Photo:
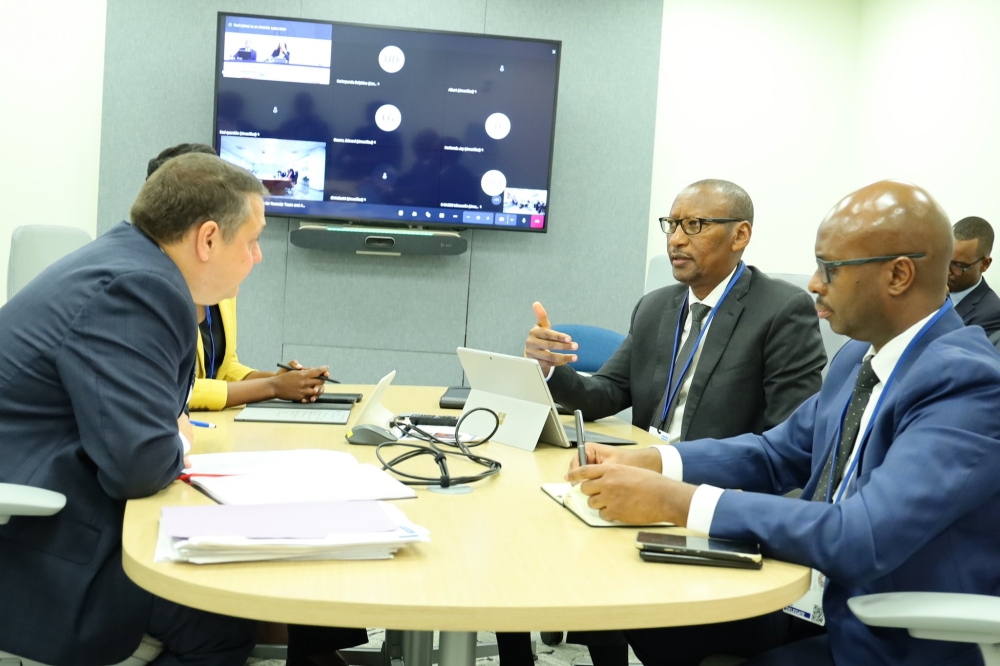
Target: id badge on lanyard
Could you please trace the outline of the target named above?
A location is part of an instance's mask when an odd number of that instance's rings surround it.
[[[820,626],[825,626],[825,616],[823,610],[823,597],[827,583],[827,577],[816,569],[812,569],[809,589],[803,597],[783,609],[786,613]]]
[[[659,438],[666,443],[671,443],[669,433],[663,431],[651,425],[648,430],[650,434]]]
[[[863,448],[876,416],[902,362],[920,339],[952,306],[951,300],[946,298],[945,305],[922,327],[903,352],[886,382],[870,417],[864,433],[861,433],[861,444],[840,484],[840,492],[836,492],[831,485],[830,491],[834,496],[828,495],[828,502],[831,498],[834,503],[841,501],[856,470],[863,452]],[[823,596],[828,583],[827,577],[814,568],[811,572],[810,587],[804,596],[792,604],[783,608],[784,612],[821,626],[825,626],[825,616],[823,610]],[[836,446],[839,445],[840,431],[839,426],[835,438]],[[842,422],[846,413],[846,405],[840,421]],[[836,456],[836,448],[832,454]]]

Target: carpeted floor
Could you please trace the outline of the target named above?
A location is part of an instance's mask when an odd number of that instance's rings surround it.
[[[585,646],[562,643],[552,646],[546,645],[542,642],[539,634],[535,632],[531,635],[535,642],[536,654],[536,666],[574,666],[585,663],[590,663],[589,654]],[[379,629],[369,629],[370,642],[364,647],[379,648],[383,640],[383,631]],[[284,662],[279,660],[250,659],[247,666],[284,666]],[[500,662],[499,658],[495,656],[477,659],[477,666],[499,666]],[[478,637],[479,643],[495,643],[495,635],[491,632],[479,632]],[[640,664],[637,660],[630,650],[630,664]]]

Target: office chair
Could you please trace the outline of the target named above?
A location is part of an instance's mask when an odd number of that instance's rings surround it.
[[[556,352],[560,353],[575,353],[579,360],[568,364],[578,372],[592,373],[597,371],[614,353],[625,339],[624,335],[611,330],[589,325],[564,324],[552,327],[554,330],[567,334],[580,346],[576,352]]]
[[[912,636],[923,639],[973,643],[978,644],[986,666],[1000,666],[1000,598],[991,596],[970,594],[925,592],[900,592],[859,596],[848,600],[848,606],[861,621],[870,626],[907,629]]]
[[[30,281],[55,261],[89,243],[92,239],[87,231],[74,227],[50,225],[28,225],[18,227],[12,232],[7,279],[7,300],[11,298]]]
[[[17,516],[28,517],[41,517],[55,515],[65,506],[66,497],[60,493],[44,489],[21,485],[0,483],[0,526],[8,523],[11,517]],[[141,643],[132,656],[116,666],[146,666],[162,652],[162,644],[148,636],[144,636]],[[46,666],[38,662],[22,658],[0,650],[0,666]]]
[[[663,287],[672,285],[678,283],[673,276],[672,267],[669,256],[665,254],[662,254],[651,257],[648,265],[644,290],[645,295],[656,289]]]
[[[829,324],[825,319],[819,321],[821,334],[827,358],[827,363],[822,372],[824,379],[833,358],[840,349],[850,338],[835,332],[831,329]],[[808,285],[812,276],[799,274],[790,274],[768,273],[769,277],[779,279],[802,289],[808,293]]]

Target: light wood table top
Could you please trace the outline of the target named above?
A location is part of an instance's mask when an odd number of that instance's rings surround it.
[[[741,619],[779,609],[801,597],[808,587],[809,569],[767,558],[761,571],[642,562],[633,544],[636,528],[590,528],[539,490],[542,483],[561,481],[575,451],[542,445],[532,453],[493,442],[476,450],[503,463],[501,474],[473,484],[474,493],[442,496],[417,487],[417,499],[396,502],[415,523],[430,529],[432,542],[408,545],[389,561],[273,562],[201,565],[152,562],[160,512],[163,506],[209,504],[212,500],[179,481],[153,497],[128,502],[124,523],[123,558],[126,574],[142,587],[163,598],[208,611],[270,621],[333,626],[371,626],[416,630],[478,631],[546,631],[620,629],[697,624]],[[236,409],[217,413],[198,413],[196,418],[216,423],[218,429],[197,429],[193,453],[304,448],[325,448],[351,452],[362,462],[376,462],[374,447],[351,446],[344,441],[345,426],[235,423]],[[392,412],[451,413],[436,407],[443,388],[390,386],[383,401]],[[657,442],[650,434],[611,417],[587,426],[610,435],[638,440],[642,446]],[[335,390],[370,394],[371,386],[340,386]],[[455,475],[464,469],[459,462],[449,462]],[[435,475],[429,462],[422,471]]]

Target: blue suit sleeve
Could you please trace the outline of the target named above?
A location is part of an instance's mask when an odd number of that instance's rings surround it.
[[[724,440],[694,440],[675,444],[682,458],[684,482],[697,484],[708,484],[724,488],[738,488],[750,491],[779,494],[805,485],[810,475],[813,425],[816,418],[818,395],[813,395],[798,407],[785,422],[760,435],[747,434]]]
[[[94,461],[99,482],[110,497],[123,500],[153,495],[174,480],[183,470],[183,453],[177,423],[183,404],[177,388],[186,353],[185,340],[193,340],[193,333],[185,334],[184,327],[193,321],[190,298],[160,276],[149,273],[131,273],[116,278],[92,298],[78,314],[56,358],[59,373],[71,399],[84,451]]]
[[[862,585],[890,573],[941,532],[1000,492],[1000,417],[996,414],[1000,398],[1000,378],[983,364],[955,363],[943,357],[943,371],[912,378],[893,407],[887,403],[878,417],[892,442],[881,464],[863,472],[858,481],[858,491],[835,505],[751,493],[726,491],[717,504],[710,535],[759,543],[769,556],[817,568],[842,585]],[[962,369],[948,372],[948,366]]]

